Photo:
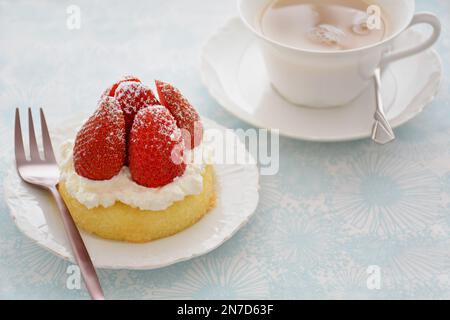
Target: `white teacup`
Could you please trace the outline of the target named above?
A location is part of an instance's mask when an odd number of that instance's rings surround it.
[[[269,76],[274,87],[285,99],[295,104],[312,107],[321,108],[340,106],[347,104],[359,96],[367,87],[371,83],[373,74],[376,68],[421,52],[431,47],[439,38],[441,31],[441,25],[439,19],[431,13],[415,13],[415,0],[374,0],[369,3],[379,6],[387,17],[391,31],[390,35],[382,41],[367,47],[343,51],[319,51],[305,50],[287,46],[265,36],[259,31],[258,18],[262,11],[272,0],[237,0],[241,18],[246,26],[259,38],[262,51]],[[423,23],[431,25],[433,29],[431,36],[423,42],[396,52],[391,52],[393,41],[407,29],[414,25]]]

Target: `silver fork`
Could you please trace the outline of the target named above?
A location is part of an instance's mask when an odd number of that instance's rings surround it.
[[[20,121],[19,109],[16,109],[15,116],[15,154],[17,171],[19,175],[24,181],[50,191],[53,196],[60,211],[63,223],[76,261],[81,271],[87,288],[92,298],[96,300],[103,300],[104,296],[96,272],[84,243],[76,226],[65,204],[56,187],[59,179],[59,169],[54,154],[44,114],[42,108],[40,110],[40,115],[44,155],[44,160],[40,156],[35,133],[31,109],[28,107],[29,138],[30,154],[30,158],[28,161],[25,154]]]

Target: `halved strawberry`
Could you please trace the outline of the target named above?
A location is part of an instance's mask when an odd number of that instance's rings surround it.
[[[175,119],[179,128],[182,129],[183,136],[187,148],[192,149],[201,143],[203,135],[203,128],[200,117],[196,110],[182,94],[178,89],[167,83],[157,80],[155,82],[161,104],[168,109]]]
[[[98,109],[84,124],[77,134],[75,141],[73,152],[73,158],[75,170],[78,174],[86,178],[94,180],[107,180],[118,174],[125,162],[126,150],[126,142],[125,123],[123,113],[114,98],[104,97],[99,103]]]
[[[181,130],[177,126],[174,118],[167,109],[162,106],[152,106],[139,110],[136,116],[130,133],[128,154],[129,160],[129,166],[132,178],[135,182],[146,187],[154,188],[163,186],[173,181],[176,177],[180,176],[184,173],[186,166],[183,160],[184,144],[181,134]]]

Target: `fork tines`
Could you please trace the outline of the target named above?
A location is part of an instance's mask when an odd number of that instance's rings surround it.
[[[44,113],[42,108],[40,108],[40,119],[42,135],[42,139],[44,154],[44,159],[41,159],[37,142],[31,108],[28,108],[28,122],[30,157],[30,162],[41,162],[54,163],[56,162],[52,145],[46,121]],[[20,120],[20,113],[18,108],[16,108],[15,117],[15,129],[14,133],[15,149],[15,156],[17,165],[20,165],[22,163],[27,162],[27,158],[25,153]]]

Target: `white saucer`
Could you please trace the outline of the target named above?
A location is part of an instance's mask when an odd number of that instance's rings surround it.
[[[107,240],[82,232],[81,233],[95,266],[101,268],[124,269],[154,269],[192,258],[207,253],[216,248],[228,239],[247,222],[255,210],[258,202],[258,170],[255,164],[214,165],[215,172],[217,197],[216,206],[194,225],[178,234],[158,240],[143,244],[136,244]],[[5,200],[10,209],[10,213],[20,230],[26,235],[40,245],[61,257],[73,261],[70,246],[66,238],[60,215],[53,200],[48,193],[24,182],[18,177],[12,159],[10,169],[4,182]],[[73,139],[83,119],[79,118],[63,121],[64,126],[53,124],[53,128],[65,128],[52,131],[52,141],[55,146],[60,146],[62,142],[68,139]],[[210,120],[203,119],[204,127],[218,130],[226,129]],[[233,149],[239,152],[246,152],[244,147]]]
[[[238,18],[233,18],[213,36],[208,41],[203,48],[201,70],[202,78],[210,93],[224,108],[237,117],[257,127],[279,129],[281,135],[304,140],[317,141],[344,141],[370,137],[375,107],[374,93],[372,86],[351,104],[341,107],[321,110],[293,105],[280,97],[272,87],[268,78],[263,60],[255,38],[245,27]],[[439,55],[432,49],[421,54],[392,64],[384,73],[382,81],[382,90],[388,117],[392,126],[397,127],[417,116],[434,98],[438,90],[442,77],[442,66]],[[404,47],[417,42],[422,38],[420,33],[409,30],[397,40],[395,46]]]

